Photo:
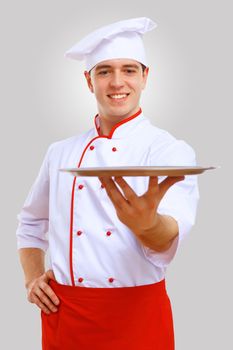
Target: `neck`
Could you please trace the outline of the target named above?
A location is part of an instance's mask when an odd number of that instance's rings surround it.
[[[115,125],[121,121],[119,118],[117,121],[114,121],[106,119],[102,116],[100,116],[100,135],[109,135],[112,129]]]
[[[138,113],[140,109],[140,107],[137,107],[137,109],[131,113],[128,114],[124,116],[118,117],[113,117],[109,118],[104,116],[100,113],[97,115],[99,115],[100,129],[100,135],[109,135],[113,127],[119,123],[131,117],[136,117],[136,113],[138,116]]]

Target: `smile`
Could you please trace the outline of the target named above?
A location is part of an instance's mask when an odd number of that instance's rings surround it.
[[[109,98],[114,99],[124,99],[125,98],[130,94],[128,93],[124,94],[114,94],[108,95]]]

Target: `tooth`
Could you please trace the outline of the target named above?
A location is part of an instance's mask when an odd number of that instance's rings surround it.
[[[117,95],[110,95],[111,99],[112,98],[118,99],[123,98],[127,96],[127,94],[121,94]]]

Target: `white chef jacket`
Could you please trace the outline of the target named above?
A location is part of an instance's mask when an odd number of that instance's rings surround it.
[[[79,135],[50,144],[38,175],[28,195],[21,211],[18,215],[17,241],[18,249],[30,247],[40,248],[45,251],[49,248],[50,266],[53,270],[58,283],[88,287],[118,287],[144,285],[161,281],[165,276],[166,268],[173,258],[181,241],[189,232],[195,221],[199,193],[196,175],[185,176],[184,180],[173,185],[166,193],[158,207],[158,213],[172,216],[178,222],[179,234],[169,249],[164,252],[157,252],[141,244],[131,230],[118,219],[115,209],[105,190],[97,177],[74,177],[68,173],[59,172],[59,168],[117,166],[196,166],[195,151],[183,140],[178,140],[168,132],[153,125],[140,109],[137,114],[120,122],[114,126],[108,136],[99,136],[99,115],[94,116],[94,125],[92,129]],[[128,183],[139,196],[145,193],[148,187],[149,177],[124,177]],[[166,178],[159,176],[159,182]]]

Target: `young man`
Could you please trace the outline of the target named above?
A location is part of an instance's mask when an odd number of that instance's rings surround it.
[[[195,165],[195,153],[187,143],[177,139],[167,132],[152,125],[140,108],[140,96],[145,87],[149,71],[141,35],[156,26],[149,18],[136,18],[111,24],[90,34],[67,52],[68,57],[86,61],[85,77],[90,91],[95,94],[98,112],[93,121],[94,125],[92,129],[80,135],[54,143],[49,147],[37,178],[18,217],[20,221],[17,232],[19,253],[24,272],[29,301],[36,304],[41,310],[42,324],[42,342],[44,350],[60,349],[73,350],[141,349],[174,350],[174,338],[172,314],[169,298],[166,292],[165,279],[166,268],[173,258],[182,239],[190,230],[195,221],[196,209],[199,196],[196,176],[176,177],[112,177],[72,177],[68,174],[59,172],[58,168],[81,167],[144,165],[162,166],[171,165]],[[49,246],[51,267],[45,272],[44,255]]]

